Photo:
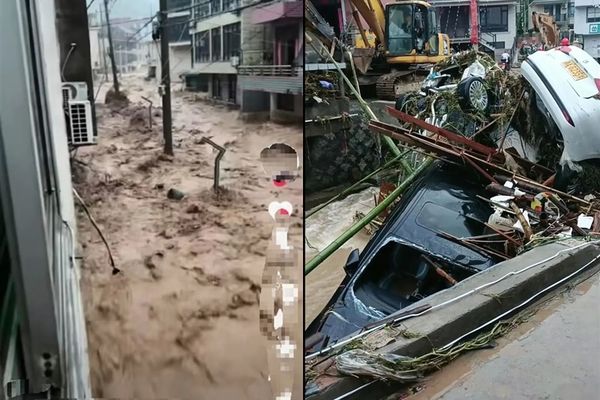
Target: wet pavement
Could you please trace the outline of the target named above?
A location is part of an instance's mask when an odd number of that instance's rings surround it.
[[[411,400],[474,400],[519,399],[579,400],[598,398],[600,391],[600,330],[600,275],[596,275],[567,292],[558,296],[540,309],[534,317],[499,341],[497,348],[467,354],[431,376],[417,395],[410,397]]]

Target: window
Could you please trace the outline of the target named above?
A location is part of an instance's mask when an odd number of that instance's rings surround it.
[[[587,7],[587,22],[590,23],[596,22],[600,22],[600,8],[596,7]]]
[[[573,18],[574,17],[574,13],[575,7],[574,2],[569,2],[568,5],[568,16],[569,18]]]
[[[184,8],[190,6],[192,1],[190,0],[167,0],[167,10],[172,10]]]
[[[221,45],[221,29],[220,27],[211,30],[211,34],[212,58],[211,56],[212,61],[218,61],[222,60]]]
[[[279,110],[293,112],[294,110],[294,95],[288,94],[277,94],[277,109]]]
[[[236,9],[240,7],[240,0],[223,0],[223,11],[227,11]]]
[[[504,32],[508,31],[508,6],[486,6],[484,7],[480,7],[480,24],[482,32]]]
[[[211,14],[213,14],[221,12],[221,0],[212,0],[210,1],[211,7]]]
[[[188,16],[180,16],[182,17],[169,18],[167,21],[167,36],[169,42],[185,42],[190,40],[189,27],[189,22],[190,20]]]
[[[223,59],[228,60],[234,56],[239,56],[240,44],[240,22],[224,26],[223,27]]]
[[[195,62],[199,63],[206,62],[210,61],[210,52],[209,31],[202,31],[194,35]]]
[[[206,17],[210,15],[210,5],[204,0],[202,0],[199,5],[197,5],[194,9],[194,16],[195,20],[197,18]]]

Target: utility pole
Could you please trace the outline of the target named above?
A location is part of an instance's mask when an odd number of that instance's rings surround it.
[[[159,32],[161,44],[161,52],[160,56],[161,60],[162,101],[163,123],[164,153],[168,155],[173,155],[171,101],[170,78],[169,47],[167,33],[167,17],[168,13],[167,8],[167,0],[160,0],[159,23]]]
[[[115,62],[112,39],[110,22],[108,8],[108,0],[104,0],[105,15],[106,19],[107,27],[107,32],[109,44],[109,54],[112,66],[113,82],[115,93],[118,94],[120,93],[116,67]]]

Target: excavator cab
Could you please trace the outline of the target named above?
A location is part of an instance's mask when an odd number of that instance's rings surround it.
[[[386,6],[386,14],[385,45],[388,57],[415,56],[436,56],[440,55],[441,41],[438,31],[437,20],[434,8],[421,2],[409,2],[411,3],[390,4]]]

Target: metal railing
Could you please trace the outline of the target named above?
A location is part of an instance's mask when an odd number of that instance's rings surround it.
[[[492,47],[494,50],[496,47],[497,39],[497,35],[493,33],[487,32],[481,32],[481,30],[479,34],[480,42],[489,47]]]
[[[298,76],[298,69],[291,65],[242,65],[238,67],[238,74],[241,75],[268,76]]]

